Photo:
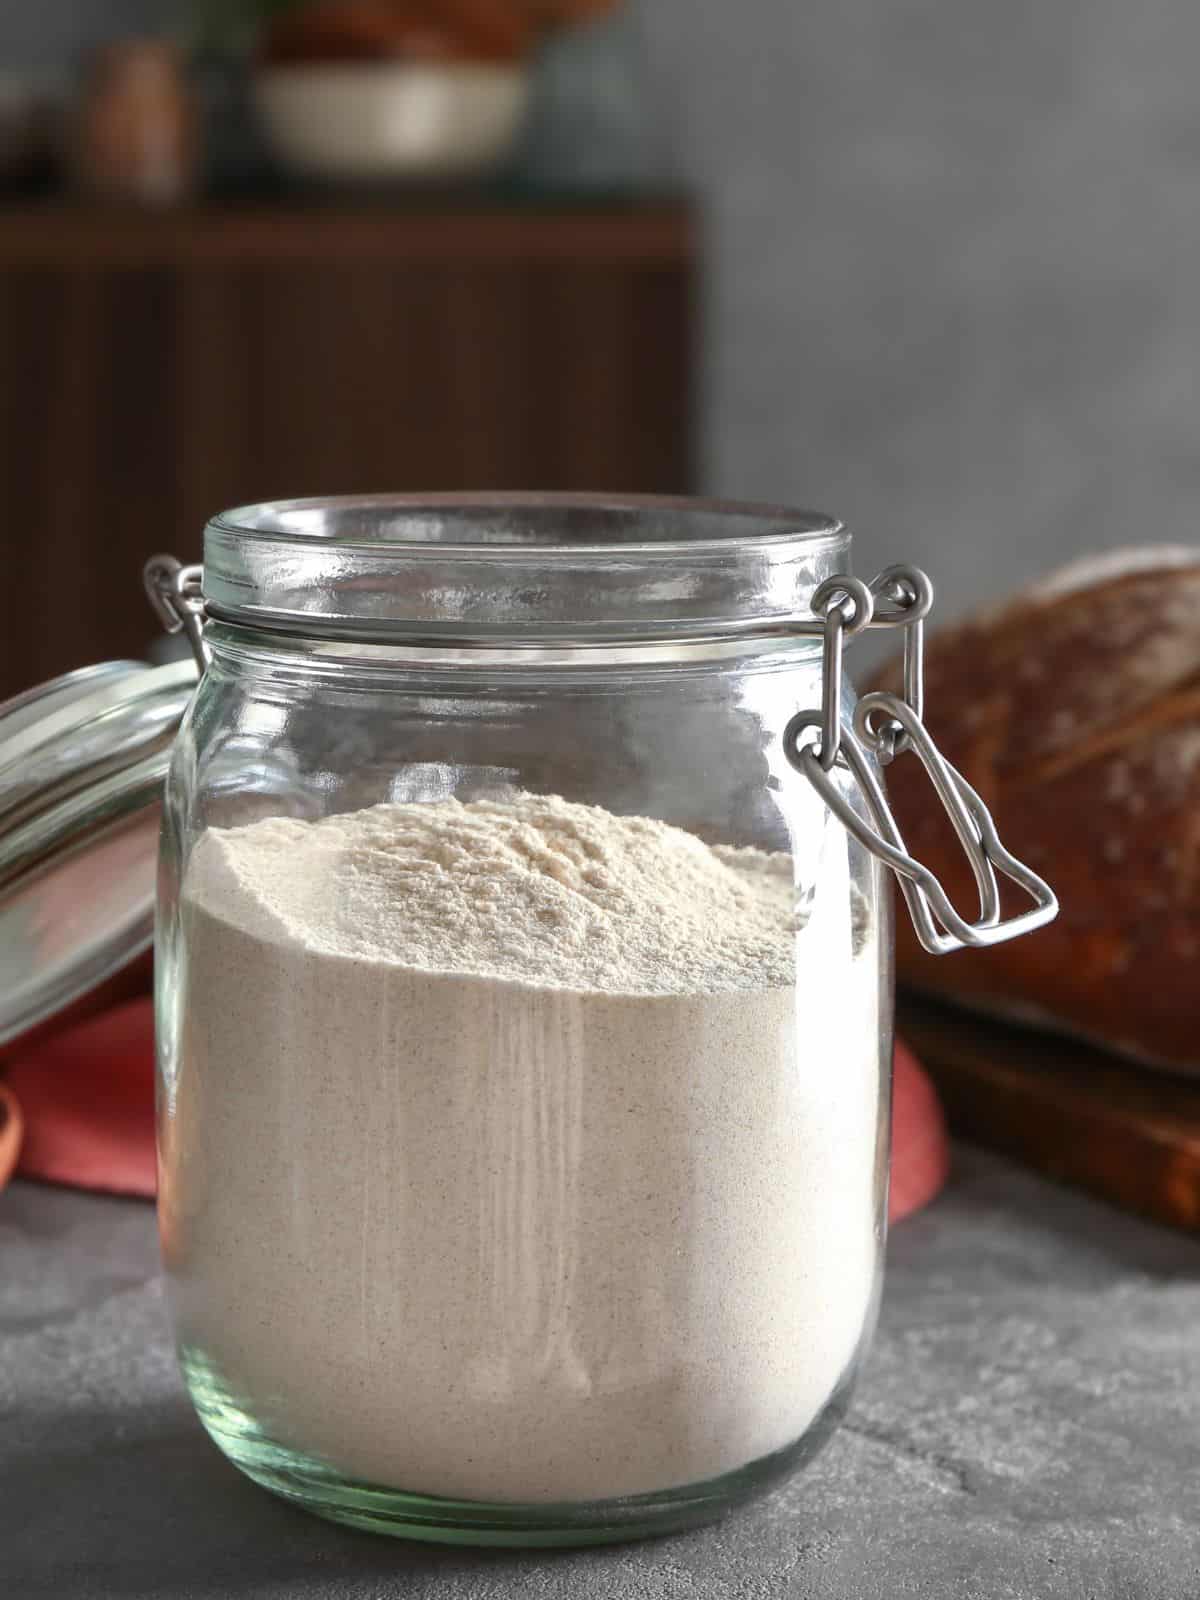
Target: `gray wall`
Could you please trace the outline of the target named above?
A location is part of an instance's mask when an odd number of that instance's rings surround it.
[[[859,567],[902,553],[927,562],[954,607],[1082,550],[1137,540],[1195,540],[1200,518],[1200,8],[1191,0],[883,0],[645,0],[656,60],[681,110],[681,150],[709,196],[712,271],[706,433],[710,481],[727,493],[809,500],[838,511],[860,531]]]
[[[1079,551],[1134,540],[1193,540],[1200,500],[1197,386],[1200,363],[1200,7],[1192,0],[749,0],[640,0],[645,32],[681,163],[707,199],[710,272],[704,426],[708,484],[719,493],[808,502],[839,512],[860,531],[860,568],[903,554],[928,563],[952,608]],[[174,12],[171,0],[51,0],[0,19],[0,55],[60,58],[118,14],[129,25]]]
[[[82,51],[112,35],[158,30],[188,13],[188,0],[0,0],[0,68],[14,67],[58,70],[73,63]]]

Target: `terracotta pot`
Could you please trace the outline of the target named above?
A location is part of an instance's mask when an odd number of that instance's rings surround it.
[[[96,56],[86,82],[75,128],[72,164],[77,185],[88,194],[149,204],[168,204],[185,198],[195,185],[199,157],[198,114],[179,50],[160,41],[131,41],[109,47]]]

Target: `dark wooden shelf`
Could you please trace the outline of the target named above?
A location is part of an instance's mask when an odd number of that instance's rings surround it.
[[[198,558],[203,520],[221,506],[284,496],[374,490],[565,488],[680,493],[693,487],[691,410],[695,249],[692,216],[682,202],[470,206],[432,198],[399,206],[223,206],[158,214],[42,203],[0,212],[0,695],[93,659],[142,652],[155,627],[138,585],[141,560],[156,548]]]
[[[455,198],[431,204],[411,201],[351,208],[338,205],[209,206],[163,211],[53,203],[0,209],[0,267],[38,266],[104,268],[233,266],[305,261],[315,264],[453,260],[477,263],[580,263],[603,265],[668,266],[690,260],[693,248],[693,218],[685,203],[617,201],[546,207],[537,203],[469,205]]]

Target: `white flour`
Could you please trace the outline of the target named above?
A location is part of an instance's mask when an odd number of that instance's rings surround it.
[[[844,836],[833,832],[814,915],[801,935],[793,931],[791,857],[718,849],[666,824],[525,794],[512,801],[383,806],[315,823],[276,819],[202,836],[185,877],[182,1018],[163,1149],[180,1339],[210,1363],[271,1436],[356,1478],[435,1495],[528,1502],[603,1498],[698,1482],[787,1446],[811,1424],[851,1362],[870,1311],[876,1250],[872,1174],[876,1154],[878,981],[872,944],[853,959]]]

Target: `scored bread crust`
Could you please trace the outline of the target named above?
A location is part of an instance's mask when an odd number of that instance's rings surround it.
[[[934,958],[921,950],[906,916],[897,917],[898,972],[902,982],[979,1009],[1037,1018],[1148,1062],[1200,1072],[1200,551],[1168,547],[1111,553],[1089,566],[1077,563],[996,608],[932,637],[926,655],[926,723],[943,752],[982,795],[1008,847],[1050,882],[1060,900],[1059,918],[1046,929],[988,950]],[[887,769],[888,790],[908,849],[941,877],[957,906],[970,913],[977,902],[970,870],[915,757],[905,755]],[[899,690],[899,667],[892,662],[873,686]],[[1005,911],[1019,910],[1022,895],[1013,890]]]

